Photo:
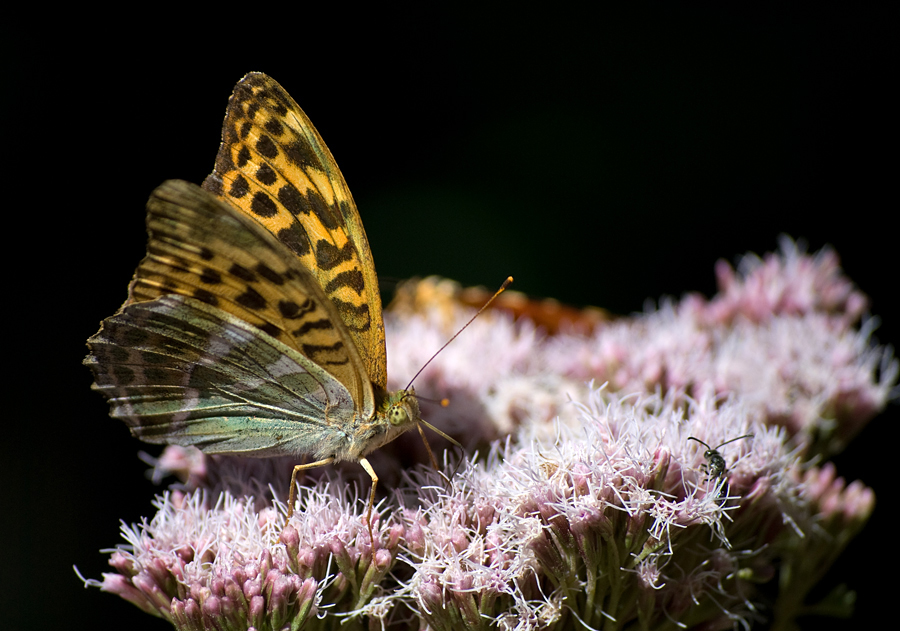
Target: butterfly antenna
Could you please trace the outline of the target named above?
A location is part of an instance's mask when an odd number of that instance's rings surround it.
[[[415,380],[434,359],[470,325],[484,310],[488,308],[491,304],[514,280],[512,276],[508,276],[501,286],[494,294],[470,319],[467,323],[463,326],[436,352],[430,358],[418,371],[407,385],[406,390],[409,390]]]

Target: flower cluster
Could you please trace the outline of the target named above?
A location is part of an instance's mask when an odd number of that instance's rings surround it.
[[[642,315],[594,326],[591,332],[567,330],[544,336],[538,323],[486,312],[434,361],[415,383],[420,395],[451,398],[449,408],[422,407],[429,421],[462,440],[470,455],[457,464],[445,461],[442,473],[408,467],[415,458],[414,436],[406,435],[369,456],[383,487],[395,489],[373,516],[374,542],[370,539],[364,503],[341,476],[309,477],[290,521],[284,503],[291,462],[216,457],[203,460],[173,446],[156,463],[158,473],[178,472],[185,484],[159,498],[153,520],[122,529],[127,543],[110,558],[115,572],[94,583],[169,621],[178,629],[514,629],[746,627],[762,619],[792,620],[822,573],[869,518],[875,502],[871,491],[858,482],[846,484],[830,464],[811,466],[812,459],[837,452],[891,398],[898,377],[897,361],[870,342],[872,321],[860,321],[865,299],[842,274],[831,251],[810,257],[785,240],[780,256],[746,259],[737,272],[719,265],[721,293],[709,300],[691,296]],[[436,298],[433,282],[417,286],[430,298],[400,308],[387,320],[391,376],[412,376],[467,313],[451,290]],[[761,610],[757,588],[778,576],[782,589],[772,607]]]
[[[739,277],[721,260],[717,266],[721,291],[709,301],[692,294],[676,304],[666,300],[658,311],[615,322],[587,340],[574,336],[556,336],[545,347],[545,362],[553,373],[574,379],[608,381],[612,389],[622,392],[674,392],[696,397],[737,395],[766,424],[786,427],[789,436],[805,444],[809,453],[830,456],[840,451],[890,399],[899,369],[889,350],[871,345],[871,335],[878,321],[870,318],[854,329],[868,300],[840,273],[836,255],[828,249],[813,257],[803,254],[794,243],[784,239],[781,256],[769,255],[764,262],[751,255],[742,260]]]
[[[336,491],[325,483],[318,488],[306,490],[291,522],[284,521],[285,505],[277,503],[258,512],[251,497],[237,497],[224,490],[213,507],[207,505],[204,491],[186,495],[176,491],[156,499],[157,513],[150,523],[122,527],[123,536],[129,545],[113,553],[110,563],[118,573],[104,575],[103,581],[86,581],[133,603],[144,610],[166,618],[179,630],[227,629],[281,629],[286,628],[331,629],[340,627],[343,617],[369,603],[380,593],[380,583],[393,563],[405,530],[399,524],[378,528],[378,548],[373,556],[365,522],[354,512],[344,484]]]
[[[405,584],[419,614],[434,629],[458,629],[461,615],[466,628],[488,628],[487,620],[505,629],[575,628],[574,619],[591,628],[602,628],[605,620],[615,621],[618,629],[636,620],[647,628],[664,628],[668,620],[701,621],[713,618],[744,620],[754,616],[749,596],[753,580],[774,574],[774,559],[765,550],[786,526],[779,511],[766,510],[765,517],[778,521],[760,529],[755,506],[796,502],[796,490],[787,473],[796,468],[797,456],[785,451],[783,430],[747,424],[747,414],[738,402],[696,402],[685,408],[672,397],[662,400],[654,395],[627,401],[595,389],[580,410],[580,424],[523,431],[518,444],[497,445],[486,463],[469,462],[467,468],[454,477],[451,489],[422,499],[423,508],[406,514],[417,535],[406,538],[415,575]],[[753,440],[728,452],[731,477],[710,479],[702,472],[703,451],[686,439],[695,434],[712,443],[721,442],[722,436],[753,430]]]

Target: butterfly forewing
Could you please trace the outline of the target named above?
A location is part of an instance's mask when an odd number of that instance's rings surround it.
[[[238,83],[229,101],[215,168],[203,184],[204,188],[222,197],[263,226],[294,253],[302,265],[316,277],[325,294],[334,305],[360,353],[370,381],[382,387],[386,386],[386,364],[383,321],[374,264],[356,206],[333,157],[312,124],[297,104],[277,82],[262,73],[249,73]]]

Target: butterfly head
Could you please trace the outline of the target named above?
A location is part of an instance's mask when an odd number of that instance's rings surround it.
[[[363,456],[394,440],[401,434],[416,426],[421,420],[418,402],[414,388],[389,393],[384,391],[380,407],[373,422],[366,424],[367,430],[362,438],[361,444],[364,448],[361,454]]]
[[[420,420],[420,415],[418,403],[414,388],[397,392],[391,399],[391,403],[387,414],[387,418],[391,427],[401,429],[404,431]]]

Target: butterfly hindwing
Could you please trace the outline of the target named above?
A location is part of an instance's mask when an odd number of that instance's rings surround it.
[[[307,453],[330,455],[337,450],[335,426],[351,426],[357,410],[349,392],[327,372],[292,349],[225,312],[190,297],[174,294],[150,301],[127,304],[117,314],[105,320],[100,331],[88,341],[91,352],[85,363],[94,371],[95,387],[109,399],[112,416],[124,420],[136,436],[148,442],[197,446],[208,453],[231,453],[257,456]]]
[[[386,386],[386,360],[382,311],[373,259],[356,207],[345,181],[331,153],[303,111],[277,82],[262,73],[249,73],[238,83],[229,101],[215,168],[203,184],[204,188],[223,198],[264,227],[291,250],[303,266],[310,271],[335,307],[360,353],[370,381],[381,387]]]

